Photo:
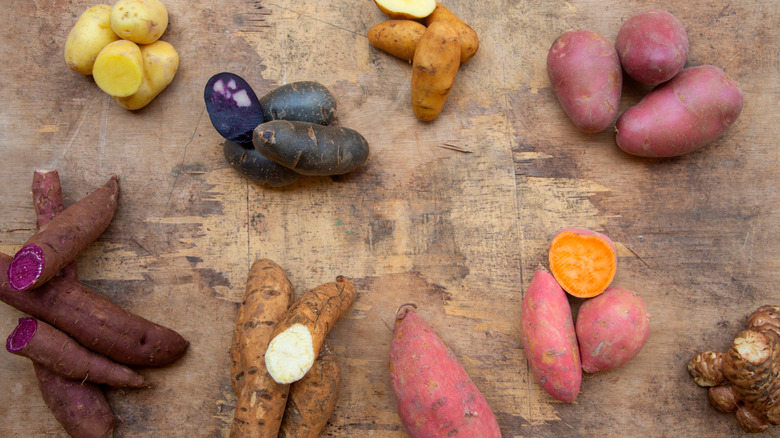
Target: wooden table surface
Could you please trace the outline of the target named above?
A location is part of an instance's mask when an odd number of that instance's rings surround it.
[[[359,291],[355,304],[329,335],[344,374],[338,406],[323,435],[341,437],[403,437],[388,379],[388,353],[394,316],[398,306],[411,301],[449,344],[493,408],[505,437],[739,437],[735,416],[716,412],[686,372],[686,361],[702,350],[725,350],[748,314],[760,305],[780,302],[780,154],[777,110],[780,99],[780,1],[497,0],[444,3],[477,31],[482,42],[478,54],[461,68],[443,114],[432,123],[417,122],[409,106],[411,66],[368,45],[367,29],[386,19],[371,0],[233,0],[166,0],[171,20],[163,39],[176,46],[182,62],[173,84],[148,107],[132,113],[119,107],[87,77],[68,70],[62,56],[65,37],[81,12],[95,4],[84,0],[6,0],[2,18],[0,139],[1,167],[0,251],[13,254],[36,229],[29,187],[34,169],[58,169],[68,206],[117,173],[122,190],[113,224],[78,258],[81,281],[128,309],[180,332],[192,343],[186,355],[171,367],[140,370],[156,384],[149,390],[106,390],[122,437],[227,437],[236,400],[229,379],[228,348],[249,265],[258,257],[270,258],[285,268],[298,294],[341,275],[350,276]],[[552,41],[565,30],[589,27],[613,40],[623,20],[649,7],[669,10],[684,22],[690,41],[688,65],[713,64],[724,68],[743,88],[746,100],[741,116],[725,136],[699,151],[674,159],[639,159],[617,149],[612,129],[591,135],[577,132],[557,103],[546,75],[545,58]],[[535,267],[546,264],[546,248],[554,232],[566,226],[588,227],[608,234],[618,247],[618,271],[613,284],[634,290],[644,298],[652,315],[651,337],[639,355],[622,368],[586,376],[575,404],[563,404],[550,398],[530,375],[521,342],[520,307]],[[300,80],[320,81],[338,95],[338,124],[359,130],[372,145],[366,166],[343,177],[307,177],[284,189],[267,189],[247,182],[224,162],[221,138],[209,121],[202,95],[207,78],[224,70],[242,75],[260,95],[279,85]],[[41,399],[29,360],[5,352],[0,359],[0,437],[66,437]],[[10,333],[22,313],[0,303],[0,333]],[[648,89],[626,80],[620,111],[637,102]]]

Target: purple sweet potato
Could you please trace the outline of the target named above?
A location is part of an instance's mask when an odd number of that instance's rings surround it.
[[[58,172],[55,170],[34,170],[32,186],[33,203],[36,214],[36,225],[39,230],[46,225],[57,215],[63,212],[65,208],[62,195],[61,185]],[[73,280],[77,280],[77,263],[74,261],[62,268],[60,275],[64,276]]]
[[[612,43],[601,34],[588,30],[572,30],[564,33],[555,40],[548,52],[547,59],[547,70],[553,91],[564,110],[575,126],[582,131],[589,133],[601,132],[611,125],[617,115],[622,89],[622,72],[617,53]]]
[[[60,329],[91,350],[104,355],[122,364],[134,366],[162,366],[172,363],[184,354],[189,344],[182,336],[175,331],[149,321],[122,308],[78,282],[62,277],[56,277],[35,290],[28,292],[22,292],[9,289],[6,274],[12,257],[0,253],[0,299],[13,307]]]
[[[584,302],[579,309],[576,324],[576,330],[583,371],[590,373],[612,369],[623,365],[633,358],[643,347],[649,336],[650,324],[647,309],[641,297],[632,291],[618,287],[609,287],[601,294]]]
[[[79,253],[100,236],[110,223],[116,209],[118,197],[118,178],[114,174],[104,186],[92,192],[52,218],[50,222],[43,227],[25,243],[21,250],[17,252],[7,271],[10,289],[24,291],[36,288],[52,278],[64,267],[76,259]]]
[[[566,293],[551,274],[538,268],[523,299],[522,308],[522,331],[524,350],[532,372],[544,390],[557,399],[571,404],[578,395],[582,378],[582,369],[571,309]]]
[[[141,375],[127,367],[119,364],[104,356],[95,353],[87,349],[63,332],[43,322],[30,317],[19,318],[19,323],[7,339],[6,346],[7,351],[27,358],[50,369],[56,373],[70,379],[89,381],[98,384],[127,388],[141,388],[150,386],[149,382]]]
[[[110,407],[100,386],[94,383],[77,381],[65,378],[55,373],[44,366],[33,363],[40,390],[44,400],[56,419],[71,437],[78,438],[104,438],[113,436],[115,421]]]
[[[494,414],[486,401],[453,352],[437,334],[416,312],[405,305],[399,309],[396,317],[390,352],[390,379],[399,416],[408,435],[413,438],[430,437],[500,437],[501,433]]]
[[[678,18],[666,11],[657,9],[651,9],[635,15],[624,22],[617,35],[615,45],[622,67],[626,74],[640,83],[656,85],[671,79],[682,70],[686,62],[689,46],[687,34],[683,25]]]
[[[738,84],[719,68],[711,65],[704,65],[685,69],[672,79],[649,92],[640,102],[626,110],[618,119],[616,125],[616,143],[626,153],[644,157],[673,157],[692,152],[710,143],[725,133],[736,120],[741,112],[743,104],[743,94]]]

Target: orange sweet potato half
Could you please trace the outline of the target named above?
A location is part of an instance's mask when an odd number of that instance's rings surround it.
[[[614,245],[610,238],[603,234],[591,230],[580,228],[566,228],[557,233],[551,243],[549,251],[549,259],[550,271],[562,288],[571,295],[581,298],[593,297],[603,292],[610,284],[615,276],[617,263],[616,250]]]

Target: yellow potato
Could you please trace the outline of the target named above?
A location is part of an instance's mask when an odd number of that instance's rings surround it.
[[[460,63],[461,49],[457,31],[443,21],[435,21],[429,26],[418,44],[413,60],[413,68],[411,84],[412,107],[415,115],[422,121],[431,121],[438,117],[442,110],[455,79]]]
[[[392,55],[405,60],[412,61],[416,47],[426,30],[425,26],[418,22],[410,20],[389,20],[380,23],[372,27],[367,34],[368,39],[371,45]]]
[[[109,95],[122,97],[129,96],[137,92],[140,87],[144,77],[143,68],[143,58],[139,46],[134,42],[120,39],[105,46],[97,56],[93,68],[93,77],[97,85]]]
[[[100,51],[108,44],[119,39],[110,26],[109,21],[111,6],[101,4],[92,7],[83,12],[69,33],[65,43],[64,58],[69,68],[85,75],[91,75],[95,59]]]
[[[128,97],[113,97],[119,105],[129,110],[136,110],[146,106],[171,83],[178,68],[179,62],[178,54],[172,45],[164,41],[159,40],[151,44],[139,46],[143,59],[143,79],[138,91]]]
[[[149,44],[159,39],[166,30],[168,23],[168,13],[166,7],[158,0],[118,0],[112,8],[110,16],[110,24],[115,33],[120,37],[134,42],[138,44]]]
[[[461,44],[461,63],[468,61],[477,51],[479,47],[479,39],[477,34],[470,26],[448,9],[438,2],[436,7],[430,15],[426,17],[425,22],[428,27],[433,22],[439,20],[444,20],[458,32]]]

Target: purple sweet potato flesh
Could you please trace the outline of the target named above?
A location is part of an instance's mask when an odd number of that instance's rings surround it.
[[[56,374],[42,365],[34,364],[34,368],[38,379],[39,388],[45,402],[57,420],[71,437],[78,438],[103,438],[112,436],[115,422],[111,409],[100,386],[89,382],[84,382],[68,379]]]
[[[155,367],[169,364],[181,357],[188,348],[189,342],[175,331],[152,322],[125,310],[80,283],[67,278],[56,277],[33,291],[25,292],[15,291],[8,287],[6,273],[11,260],[9,256],[0,253],[0,300],[23,312],[57,327],[91,350],[109,357],[115,361],[126,365]]]
[[[76,380],[84,380],[99,384],[105,384],[110,386],[128,388],[141,388],[151,386],[144,377],[125,366],[119,364],[104,356],[91,352],[66,334],[48,324],[30,317],[19,318],[19,323],[7,339],[6,349],[11,353],[26,357],[64,377]]]
[[[206,108],[213,126],[225,139],[239,143],[252,142],[252,134],[255,127],[263,122],[264,117],[262,108],[256,95],[249,84],[241,77],[233,73],[223,72],[210,77],[204,90],[204,97]]]
[[[118,195],[118,178],[114,174],[104,186],[92,192],[53,218],[24,244],[11,263],[8,272],[9,286],[14,290],[28,290],[36,288],[52,278],[77,257],[79,253],[102,234],[111,222],[117,205]]]

